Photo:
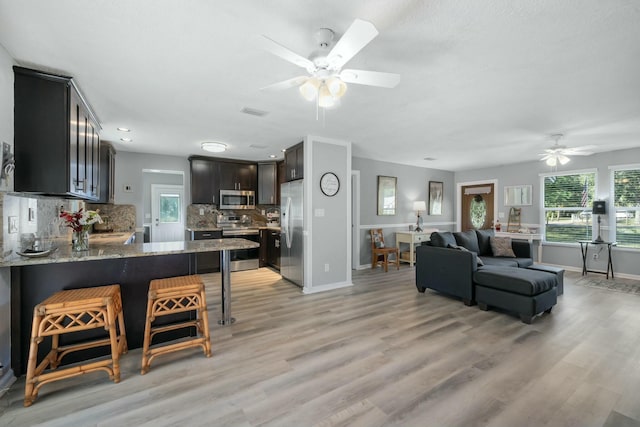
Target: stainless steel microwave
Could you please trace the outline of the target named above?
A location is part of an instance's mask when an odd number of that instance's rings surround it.
[[[255,209],[255,191],[231,190],[220,190],[220,209]]]

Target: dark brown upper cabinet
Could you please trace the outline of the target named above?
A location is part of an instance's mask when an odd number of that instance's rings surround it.
[[[219,205],[219,200],[220,190],[249,190],[256,191],[258,186],[257,171],[257,164],[252,162],[234,161],[202,156],[189,156],[191,175],[191,203],[198,204],[210,204]]]
[[[277,189],[279,186],[277,174],[278,170],[276,162],[266,162],[262,163],[258,163],[258,204],[263,205],[274,205],[279,204],[279,195]]]
[[[98,201],[100,194],[100,150],[99,123],[95,115],[71,78],[15,66],[14,101],[14,109],[15,191],[44,194],[76,197],[93,201]]]
[[[304,177],[304,158],[303,141],[285,150],[285,169],[286,181],[291,181],[301,179]]]

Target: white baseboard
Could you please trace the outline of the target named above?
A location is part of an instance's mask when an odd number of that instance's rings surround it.
[[[8,369],[0,378],[0,397],[1,397],[7,392],[9,388],[16,380],[16,378],[12,370],[13,369]]]
[[[305,294],[311,294],[343,288],[353,286],[353,283],[349,282],[340,282],[339,283],[335,283],[324,285],[314,286],[310,288],[304,287],[302,292]]]

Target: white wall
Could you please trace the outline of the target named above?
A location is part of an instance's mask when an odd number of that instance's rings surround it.
[[[14,76],[12,68],[14,61],[5,49],[0,44],[0,92],[3,96],[0,96],[0,142],[6,142],[10,144],[13,152],[14,134]],[[0,268],[0,363],[4,366],[5,370],[9,368],[11,363],[10,357],[11,343],[11,317],[10,302],[11,298],[10,287],[11,276],[9,268]],[[0,391],[13,376],[8,370],[4,378],[0,370]],[[7,184],[3,183],[2,191],[13,191],[13,183],[12,181]],[[4,215],[0,223],[3,225],[7,224],[8,220]]]
[[[504,207],[504,186],[528,184],[533,185],[533,205],[522,207],[522,223],[535,224],[542,228],[543,222],[540,215],[541,209],[541,185],[540,174],[551,172],[551,168],[543,162],[535,161],[499,167],[456,172],[455,177],[455,182],[466,182],[493,179],[498,179],[498,210],[508,214],[508,207]],[[615,151],[587,156],[574,156],[568,164],[558,168],[558,172],[566,172],[574,170],[597,169],[597,199],[609,201],[611,188],[610,175],[610,166],[640,163],[640,148]],[[578,269],[582,266],[579,244],[564,244],[544,243],[543,248],[543,262],[571,267]],[[616,248],[613,255],[614,271],[618,274],[640,276],[640,250]],[[597,270],[606,270],[606,257],[602,256],[597,260],[589,260],[589,268]],[[607,232],[608,228],[606,218],[603,217],[603,238],[608,238]]]

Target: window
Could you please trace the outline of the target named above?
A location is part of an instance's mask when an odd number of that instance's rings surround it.
[[[595,194],[596,172],[587,171],[578,173],[543,175],[543,207],[545,222],[544,228],[545,240],[551,242],[569,242],[574,243],[578,240],[592,240],[592,222],[591,218],[592,204]]]
[[[164,193],[160,195],[160,222],[165,223],[176,223],[180,222],[180,196],[177,194],[164,194]]]
[[[615,239],[619,246],[635,248],[640,248],[640,168],[636,167],[635,169],[613,170],[613,209],[615,213]],[[609,218],[612,219],[610,214]]]

